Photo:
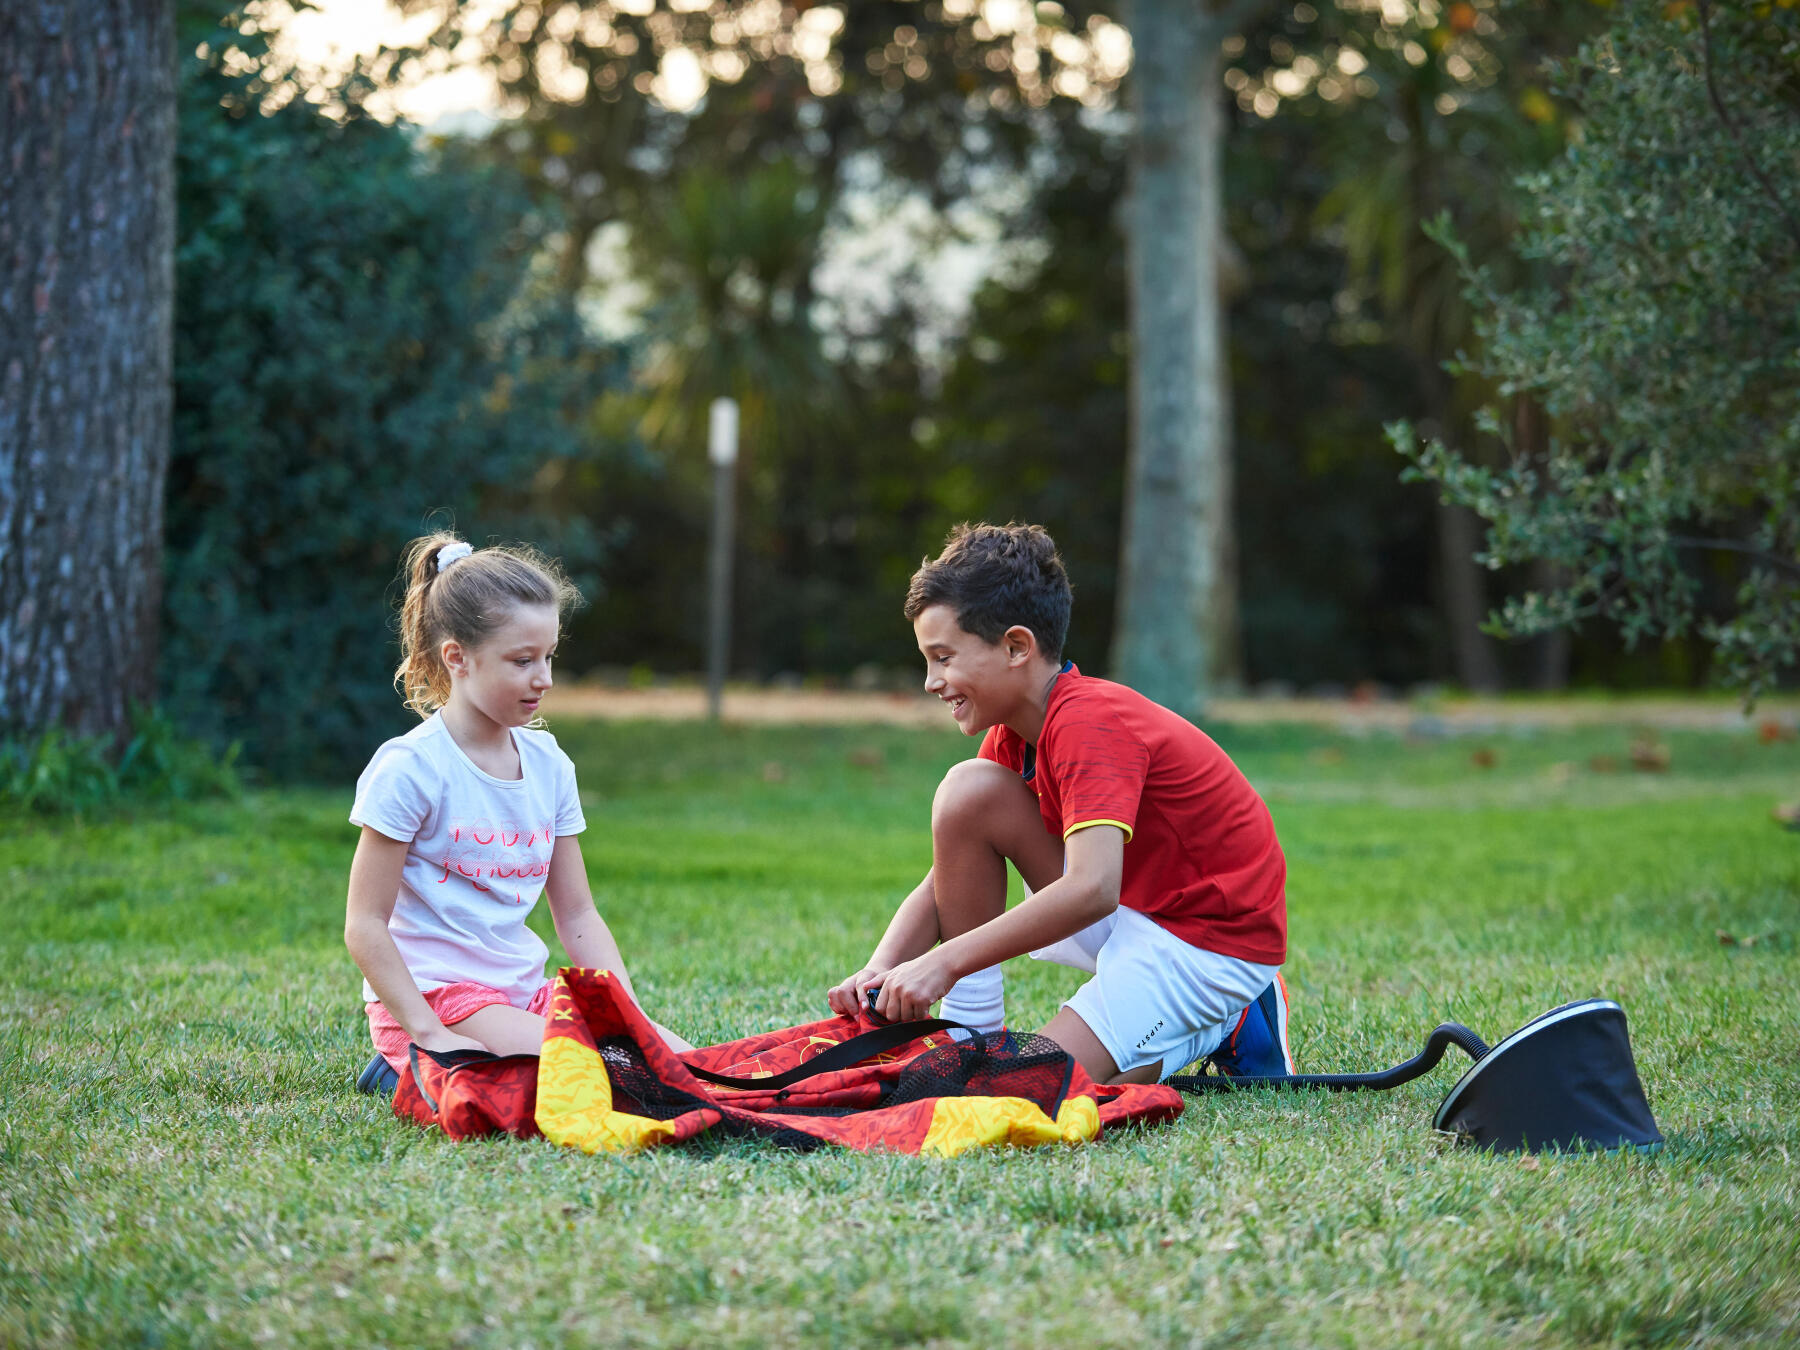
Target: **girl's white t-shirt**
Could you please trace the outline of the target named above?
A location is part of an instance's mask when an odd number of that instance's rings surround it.
[[[477,767],[459,747],[440,717],[434,714],[415,729],[382,745],[359,778],[350,821],[409,845],[389,932],[421,992],[467,980],[502,991],[515,1006],[524,1007],[543,983],[547,947],[525,923],[543,891],[556,838],[585,830],[573,763],[547,731],[519,728],[512,731],[523,775],[512,781],[496,778]],[[365,980],[364,1001],[378,997]]]

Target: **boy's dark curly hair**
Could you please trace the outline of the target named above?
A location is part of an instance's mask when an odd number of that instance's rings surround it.
[[[989,643],[997,642],[1008,628],[1018,624],[1031,630],[1044,657],[1060,662],[1070,615],[1073,591],[1053,540],[1042,526],[1011,523],[1004,526],[964,523],[953,528],[938,559],[924,559],[910,583],[903,612],[909,623],[928,607],[944,603],[954,608],[960,627]]]

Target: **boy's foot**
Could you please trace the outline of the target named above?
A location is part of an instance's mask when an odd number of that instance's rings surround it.
[[[1208,1061],[1217,1072],[1234,1077],[1284,1077],[1296,1073],[1288,1038],[1288,1000],[1285,985],[1279,975],[1244,1011],[1234,1028]]]
[[[377,1053],[356,1079],[355,1087],[358,1092],[391,1096],[397,1087],[398,1074],[383,1056]]]

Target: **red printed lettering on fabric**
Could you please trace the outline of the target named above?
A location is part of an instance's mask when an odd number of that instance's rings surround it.
[[[555,837],[552,825],[482,819],[451,821],[449,833],[453,849],[433,862],[441,871],[437,883],[447,884],[453,875],[466,880],[478,891],[492,893],[493,887],[483,882],[536,881],[547,877]],[[526,895],[515,885],[501,889],[511,890],[514,904],[526,904]]]

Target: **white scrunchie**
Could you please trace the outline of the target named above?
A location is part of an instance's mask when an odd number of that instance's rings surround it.
[[[437,572],[441,573],[454,562],[472,555],[474,550],[470,544],[460,541],[443,546],[436,555]]]

